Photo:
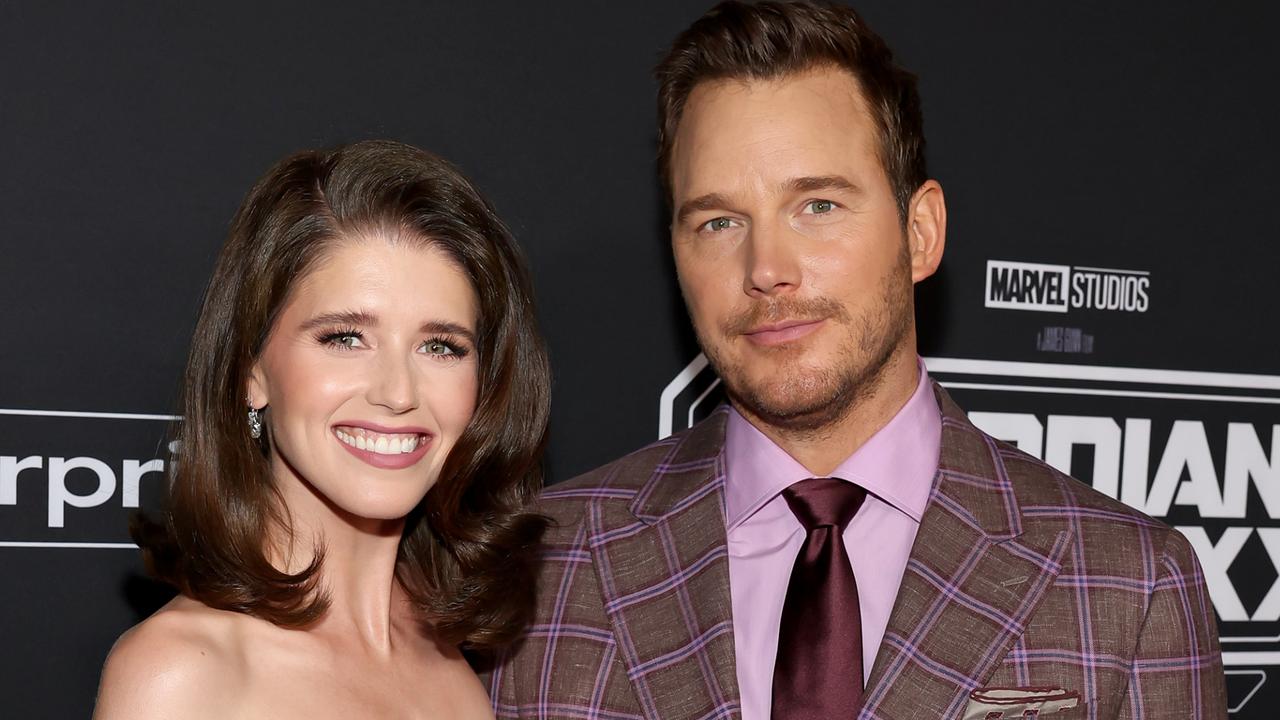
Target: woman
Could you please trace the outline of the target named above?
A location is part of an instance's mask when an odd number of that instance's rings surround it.
[[[546,521],[523,509],[538,487],[548,408],[549,374],[520,252],[490,207],[454,168],[421,150],[390,142],[364,142],[328,152],[303,152],[281,162],[254,187],[238,213],[203,302],[186,373],[181,450],[162,523],[140,523],[133,531],[154,573],[180,590],[178,597],[120,639],[106,662],[95,717],[101,720],[161,718],[491,718],[484,690],[460,651],[485,652],[513,638],[531,613],[536,545]]]

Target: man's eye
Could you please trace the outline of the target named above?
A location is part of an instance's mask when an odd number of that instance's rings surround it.
[[[806,210],[812,214],[823,214],[831,212],[834,209],[835,205],[832,201],[824,200],[814,200],[806,203]]]
[[[723,217],[717,217],[703,224],[702,229],[712,232],[718,232],[729,229],[733,226],[733,222],[731,219]]]

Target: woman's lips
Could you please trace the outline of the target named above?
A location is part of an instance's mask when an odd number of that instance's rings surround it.
[[[385,469],[400,469],[409,467],[421,460],[431,445],[434,436],[418,428],[392,428],[365,423],[342,423],[332,427],[332,434],[342,447],[359,459],[372,466]]]
[[[754,344],[762,346],[773,346],[795,341],[813,332],[825,321],[821,319],[804,321],[787,321],[759,326],[745,333],[745,337]]]

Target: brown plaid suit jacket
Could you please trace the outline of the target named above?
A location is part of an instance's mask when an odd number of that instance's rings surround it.
[[[869,682],[860,718],[960,718],[973,690],[985,687],[1057,687],[1080,693],[1080,704],[1050,718],[1226,718],[1225,686],[1212,608],[1199,566],[1185,538],[1163,525],[977,430],[941,388],[935,387],[944,418],[939,470]],[[547,538],[537,620],[488,677],[495,710],[500,718],[699,719],[739,717],[724,514],[724,411],[685,431],[545,492],[542,507],[557,523]]]

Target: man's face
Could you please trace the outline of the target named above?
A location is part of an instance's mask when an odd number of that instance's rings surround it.
[[[875,391],[886,366],[914,358],[913,260],[892,191],[877,151],[879,134],[854,77],[842,70],[821,68],[769,81],[725,80],[700,83],[690,95],[675,137],[671,168],[673,204],[672,244],[681,287],[700,343],[740,408],[768,424],[797,431],[816,431],[839,419],[861,397]]]

